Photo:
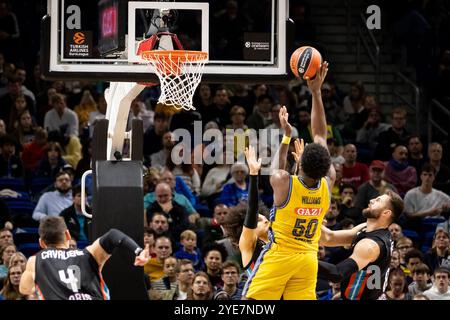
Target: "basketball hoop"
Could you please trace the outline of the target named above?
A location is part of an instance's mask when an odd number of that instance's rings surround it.
[[[208,56],[206,52],[198,51],[176,50],[150,50],[141,52],[141,57],[153,66],[161,84],[161,93],[158,102],[169,106],[173,106],[178,109],[191,110],[195,110],[193,103],[193,96],[196,89],[201,80],[205,63],[206,63]]]

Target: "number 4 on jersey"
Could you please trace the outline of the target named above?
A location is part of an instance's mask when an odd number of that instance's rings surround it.
[[[81,272],[79,267],[75,265],[70,265],[67,269],[67,277],[66,274],[66,270],[60,270],[58,271],[59,275],[61,281],[66,284],[67,287],[75,293],[79,292],[78,291],[81,287]]]

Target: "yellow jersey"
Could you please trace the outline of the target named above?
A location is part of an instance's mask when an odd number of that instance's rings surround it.
[[[152,257],[154,258],[149,259],[147,263],[144,266],[144,273],[146,273],[149,277],[151,282],[153,282],[160,279],[164,277],[163,265],[161,262],[160,263],[156,257]]]
[[[331,199],[331,195],[326,178],[322,178],[319,182],[316,188],[308,188],[299,176],[290,176],[290,185],[287,200],[280,206],[274,206],[271,211],[270,217],[271,225],[269,231],[269,238],[273,243],[277,244],[277,249],[281,251],[306,252],[318,252],[318,244],[321,234],[321,227],[323,219],[329,208]]]

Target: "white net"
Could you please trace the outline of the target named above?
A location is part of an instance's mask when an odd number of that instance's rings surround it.
[[[195,110],[193,103],[193,96],[196,89],[201,80],[205,63],[207,60],[207,53],[198,51],[186,51],[182,50],[176,51],[165,51],[155,50],[153,51],[147,51],[142,53],[142,58],[150,62],[154,67],[157,75],[160,81],[161,89],[161,93],[158,102],[169,106],[173,106],[178,109]]]

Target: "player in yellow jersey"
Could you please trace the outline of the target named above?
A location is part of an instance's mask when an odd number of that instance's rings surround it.
[[[270,216],[269,243],[265,246],[245,287],[243,295],[248,299],[265,300],[271,300],[283,298],[287,300],[316,300],[315,288],[317,279],[318,263],[317,253],[323,219],[330,206],[331,192],[335,179],[335,173],[326,144],[327,128],[324,109],[321,97],[321,87],[328,70],[328,63],[324,62],[314,79],[307,79],[307,83],[312,95],[311,128],[314,143],[305,146],[301,159],[300,172],[298,176],[292,176],[283,169],[273,170],[270,181],[274,191],[274,205]],[[279,161],[279,169],[285,166],[292,128],[288,121],[288,116],[285,106],[280,111],[281,124],[285,131],[285,135],[275,160]]]

